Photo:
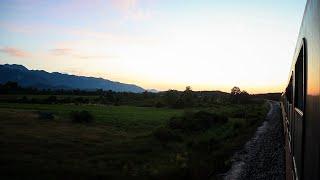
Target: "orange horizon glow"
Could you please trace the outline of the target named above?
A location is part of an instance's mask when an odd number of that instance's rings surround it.
[[[273,1],[253,1],[243,0],[234,2],[228,1],[217,1],[199,0],[195,1],[143,0],[123,0],[77,1],[58,3],[51,1],[45,1],[31,0],[27,2],[13,0],[0,2],[0,10],[1,14],[0,23],[0,64],[22,64],[30,69],[39,69],[51,72],[61,72],[70,74],[100,77],[114,81],[131,84],[135,84],[146,89],[156,89],[162,91],[170,89],[184,90],[186,86],[191,86],[193,90],[217,90],[229,92],[232,87],[236,86],[251,93],[282,92],[285,86],[293,54],[305,3],[298,0]]]

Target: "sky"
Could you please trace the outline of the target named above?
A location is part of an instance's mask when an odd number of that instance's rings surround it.
[[[193,90],[219,90],[229,92],[233,86],[238,86],[249,93],[282,92],[286,83],[305,6],[307,0],[172,0],[69,0],[0,0],[0,64],[21,64],[30,69],[41,69],[51,72],[61,72],[70,74],[99,77],[125,83],[135,84],[147,89],[167,90],[172,89],[182,90],[187,86],[191,86]]]

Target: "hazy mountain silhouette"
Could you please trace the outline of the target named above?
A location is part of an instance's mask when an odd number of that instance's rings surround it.
[[[70,89],[93,90],[100,89],[107,90],[111,90],[119,92],[133,92],[138,93],[146,91],[138,86],[131,84],[126,84],[118,82],[111,81],[106,79],[91,77],[79,76],[66,74],[55,72],[51,73],[41,70],[30,70],[23,66],[14,64],[10,65],[9,64],[0,65],[0,83],[2,84],[11,81],[17,82],[20,86],[25,87],[33,87],[43,89]]]
[[[159,91],[155,89],[148,89],[145,91],[153,93],[158,93]]]

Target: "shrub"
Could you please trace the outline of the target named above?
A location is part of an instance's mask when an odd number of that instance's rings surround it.
[[[232,116],[234,118],[245,118],[246,116],[244,111],[239,111],[241,110],[238,111],[233,113]]]
[[[244,120],[240,121],[235,121],[233,124],[233,129],[240,129],[244,127],[247,122]]]
[[[172,129],[183,129],[184,127],[184,123],[183,125],[182,118],[180,117],[172,117],[168,122],[168,127]]]
[[[55,96],[50,96],[44,100],[46,101],[44,102],[51,104],[58,102],[57,101],[57,97]]]
[[[62,103],[71,103],[72,101],[73,100],[69,97],[64,97],[66,98],[63,98],[59,101]]]
[[[53,120],[54,118],[54,116],[52,112],[40,112],[42,111],[38,112],[38,118],[40,119],[49,120]]]
[[[29,99],[25,96],[23,96],[20,100],[21,103],[28,103],[29,101]]]
[[[70,113],[70,116],[73,122],[78,123],[88,123],[93,122],[94,118],[92,114],[89,112],[85,110],[81,110],[83,111],[74,111]]]
[[[204,111],[200,111],[196,113],[195,112],[194,116],[196,119],[207,121],[206,123],[210,124],[225,123],[228,121],[228,118],[225,116],[217,114]]]
[[[185,131],[197,131],[206,130],[212,127],[213,125],[222,123],[226,123],[228,120],[228,118],[217,114],[204,111],[200,111],[195,113],[189,112],[185,113],[182,117],[172,117],[168,122],[168,127],[172,129],[181,129]]]
[[[89,103],[89,99],[81,97],[78,97],[74,98],[75,103],[80,104],[85,104]]]
[[[216,141],[216,137],[208,137],[206,138],[202,138],[194,139],[190,141],[188,141],[186,145],[194,150],[195,150],[203,152],[205,151],[210,152],[214,150],[214,148],[218,147],[220,144],[220,143],[217,139]]]
[[[153,133],[154,137],[158,140],[164,143],[166,143],[170,141],[176,141],[181,139],[180,137],[171,130],[167,128],[163,127],[156,129]]]
[[[156,109],[157,108],[160,108],[165,106],[161,101],[157,101],[155,104]]]

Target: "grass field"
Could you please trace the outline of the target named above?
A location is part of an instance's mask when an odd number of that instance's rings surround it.
[[[162,124],[171,117],[177,115],[181,114],[184,110],[178,110],[166,108],[152,108],[146,107],[124,106],[116,106],[94,105],[85,105],[63,104],[29,104],[7,103],[0,103],[0,109],[5,110],[20,110],[33,112],[42,111],[48,112],[52,112],[56,115],[58,119],[67,119],[71,111],[77,111],[86,110],[92,113],[95,118],[97,123],[109,124],[114,127],[122,128],[126,130],[141,129],[145,130],[149,128],[153,128]]]
[[[181,110],[165,108],[153,108],[125,106],[83,105],[61,104],[28,104],[0,103],[0,162],[0,170],[3,177],[14,177],[18,179],[30,177],[42,179],[200,179],[217,178],[217,174],[221,173],[229,167],[229,160],[234,151],[244,144],[262,121],[267,111],[267,106],[263,104],[254,104],[245,106],[239,105],[219,105],[204,109],[208,111],[226,115],[230,118],[226,123],[214,126],[205,131],[197,132],[188,132],[174,131],[182,139],[163,143],[154,137],[153,132],[160,127],[166,127],[168,120],[174,116],[183,116],[185,110]],[[87,110],[95,116],[95,122],[88,124],[80,124],[72,123],[69,118],[69,112],[78,110]],[[38,111],[52,112],[56,116],[53,120],[38,119]],[[190,109],[187,111],[196,111],[201,109]],[[246,111],[245,115],[238,113]]]
[[[15,100],[23,98],[24,96],[29,98],[32,99],[32,98],[37,99],[45,99],[53,95],[39,95],[22,94],[6,94],[4,95],[0,94],[0,101],[13,100]],[[94,95],[54,95],[55,96],[59,99],[66,98],[77,98],[79,97],[91,99],[97,98],[100,96]]]

